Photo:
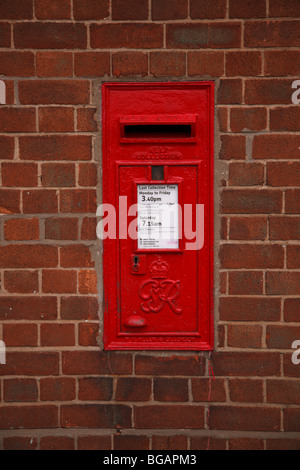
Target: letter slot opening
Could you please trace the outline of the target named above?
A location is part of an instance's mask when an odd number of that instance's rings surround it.
[[[121,132],[121,143],[154,142],[194,142],[196,134],[196,116],[191,115],[185,116],[168,116],[161,115],[157,116],[123,116],[120,118]]]

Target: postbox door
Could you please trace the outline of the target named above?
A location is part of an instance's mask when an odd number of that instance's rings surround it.
[[[127,198],[128,207],[138,203],[137,217],[128,217],[128,225],[134,224],[134,218],[137,223],[137,239],[133,240],[130,236],[119,240],[119,260],[120,286],[118,304],[121,310],[120,315],[119,335],[129,335],[138,341],[147,337],[155,341],[155,336],[168,335],[174,337],[190,334],[199,335],[199,311],[203,306],[204,299],[199,296],[199,284],[201,280],[201,258],[196,250],[187,250],[185,244],[186,240],[184,228],[184,205],[189,204],[194,207],[201,195],[201,188],[198,189],[199,165],[172,165],[164,166],[162,180],[153,180],[153,166],[119,166],[119,195]],[[182,218],[173,214],[165,220],[164,216],[168,206],[175,206],[178,201],[177,210],[181,210]]]

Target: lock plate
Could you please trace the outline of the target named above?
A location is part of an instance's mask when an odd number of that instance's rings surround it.
[[[131,257],[131,274],[139,275],[143,275],[146,274],[146,255],[140,255],[132,254]]]

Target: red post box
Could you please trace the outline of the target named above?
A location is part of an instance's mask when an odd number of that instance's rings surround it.
[[[213,95],[213,82],[176,82],[156,83],[106,83],[102,85],[103,109],[103,204],[98,214],[102,216],[104,300],[104,347],[108,350],[211,350],[213,346],[213,123],[214,100]]]

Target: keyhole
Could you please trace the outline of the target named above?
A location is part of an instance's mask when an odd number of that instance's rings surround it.
[[[139,261],[139,257],[138,256],[134,256],[134,265],[137,265]]]

